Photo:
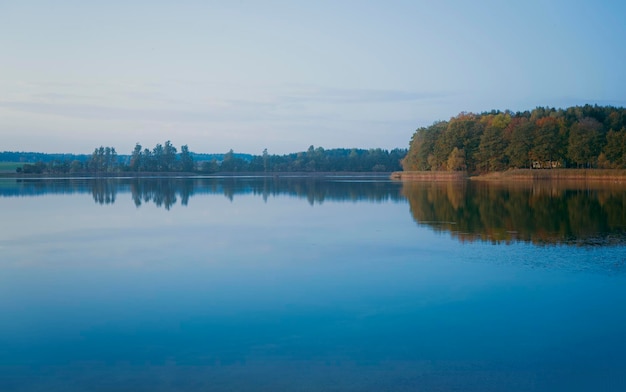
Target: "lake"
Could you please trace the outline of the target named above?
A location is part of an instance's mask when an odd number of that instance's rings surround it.
[[[398,183],[382,177],[335,177],[319,178],[282,177],[107,179],[2,179],[0,187],[0,391],[623,391],[626,387],[626,187],[614,185],[435,183]]]

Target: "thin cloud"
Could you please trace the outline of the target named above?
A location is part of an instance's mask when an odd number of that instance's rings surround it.
[[[307,103],[331,103],[335,104],[340,103],[350,104],[369,103],[388,103],[435,100],[455,95],[450,93],[426,92],[398,90],[351,89],[330,89],[323,89],[304,91],[296,93],[287,94],[281,97],[281,100],[292,102]]]
[[[133,94],[135,105],[149,105],[143,108],[121,107],[88,103],[83,103],[92,99],[73,94],[51,93],[43,93],[33,96],[33,100],[0,101],[0,107],[7,109],[34,114],[52,115],[85,119],[110,120],[172,121],[181,122],[201,122],[227,120],[245,121],[266,120],[288,117],[295,117],[313,119],[330,119],[336,117],[331,113],[319,110],[314,106],[321,104],[361,104],[439,100],[447,95],[441,94],[399,91],[391,90],[349,90],[328,89],[311,92],[278,95],[261,100],[228,99],[224,100],[198,99],[188,103],[189,109],[171,109],[167,107],[167,100],[172,104],[183,102],[173,99],[167,99],[147,92]],[[289,110],[280,109],[293,104],[303,105],[307,113],[295,109]],[[155,106],[156,101],[161,105]]]
[[[5,101],[0,103],[0,108],[2,108],[34,114],[54,115],[59,116],[85,119],[102,120],[148,121],[165,122],[169,121],[184,122],[207,122],[221,120],[237,119],[239,121],[253,121],[259,118],[260,114],[250,113],[240,110],[235,113],[227,110],[215,110],[208,107],[203,110],[171,110],[159,108],[152,108],[144,109],[115,107],[111,106],[68,103],[35,102],[21,101]]]

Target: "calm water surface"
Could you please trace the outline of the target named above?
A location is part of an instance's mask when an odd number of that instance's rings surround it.
[[[511,187],[468,184],[401,184],[378,179],[336,177],[331,179],[255,178],[60,180],[0,180],[0,391],[553,391],[626,391],[626,193],[623,188],[540,185]]]

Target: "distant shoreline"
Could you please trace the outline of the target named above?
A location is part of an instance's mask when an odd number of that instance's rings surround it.
[[[461,171],[454,172],[438,171],[417,171],[395,172],[391,173],[391,178],[395,180],[408,181],[461,181],[470,180],[474,181],[507,182],[550,181],[583,181],[606,182],[626,182],[626,170],[618,169],[512,169],[501,172],[494,172],[471,176],[467,172]]]

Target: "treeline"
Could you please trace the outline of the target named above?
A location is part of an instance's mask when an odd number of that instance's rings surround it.
[[[63,159],[41,160],[34,163],[27,163],[17,169],[18,172],[26,174],[73,174],[86,173],[100,175],[123,173],[166,173],[177,172],[207,174],[222,172],[228,173],[247,172],[388,172],[401,170],[401,160],[405,157],[407,150],[395,149],[390,151],[381,149],[325,149],[321,147],[310,146],[307,151],[283,155],[270,155],[265,149],[261,155],[238,154],[231,150],[225,154],[197,154],[189,151],[188,145],[182,145],[179,151],[169,140],[162,144],[158,144],[152,149],[144,148],[138,142],[130,155],[120,156],[114,147],[99,147],[89,156],[84,159]]]
[[[0,154],[0,162],[31,163],[41,162],[48,163],[54,161],[68,161],[70,162],[76,160],[83,162],[87,161],[90,155],[88,154],[51,153],[31,152],[2,151]]]
[[[417,129],[412,137],[407,155],[402,162],[404,171],[416,171],[441,170],[454,171],[465,170],[471,173],[481,173],[505,170],[511,168],[554,168],[558,167],[595,168],[626,168],[626,109],[608,106],[587,105],[560,109],[539,107],[531,111],[518,112],[504,111],[492,111],[479,114],[462,113],[448,121],[437,122],[430,126]]]
[[[113,174],[132,171],[155,172],[193,171],[194,165],[188,146],[182,145],[180,154],[170,141],[166,141],[163,145],[158,143],[153,149],[143,149],[141,145],[137,144],[130,157],[120,157],[114,147],[99,147],[94,149],[93,153],[84,160],[54,159],[48,162],[40,161],[33,164],[25,164],[16,171],[26,174],[75,174],[80,173],[103,174]]]
[[[282,155],[269,155],[266,149],[261,156],[253,156],[248,161],[235,157],[232,150],[224,156],[223,161],[216,167],[217,162],[213,162],[211,169],[226,172],[388,172],[401,170],[401,161],[405,157],[407,150],[403,149],[384,150],[379,148],[373,149],[346,149],[340,148],[327,150],[322,147],[315,147],[311,145],[307,151]],[[200,171],[206,171],[201,164]]]

